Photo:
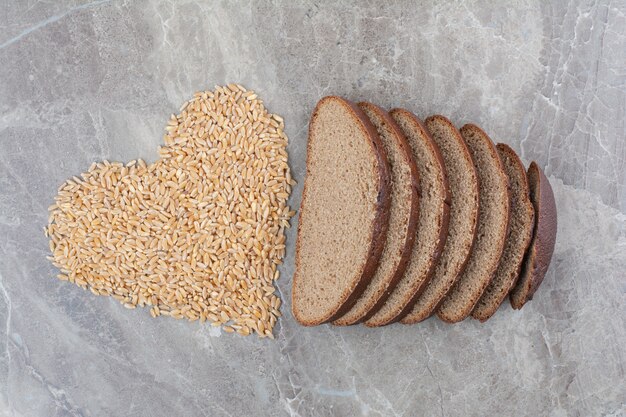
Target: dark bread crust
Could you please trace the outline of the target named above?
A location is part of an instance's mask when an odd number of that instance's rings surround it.
[[[462,145],[463,153],[470,166],[474,169],[474,176],[476,180],[476,193],[477,199],[472,216],[474,220],[472,232],[472,240],[468,251],[464,260],[461,264],[459,271],[447,290],[442,295],[438,301],[432,308],[428,315],[416,320],[410,317],[411,308],[401,320],[402,324],[414,324],[422,321],[433,315],[440,308],[447,296],[452,290],[465,269],[469,260],[476,238],[477,232],[477,222],[480,206],[480,202],[478,197],[479,193],[480,181],[478,175],[475,171],[472,157],[460,133],[451,121],[444,116],[440,115],[433,115],[425,119],[425,125],[432,121],[436,120],[452,128],[451,130],[456,132],[457,139]],[[417,296],[415,302],[420,298]],[[441,250],[446,246],[442,245]]]
[[[426,144],[431,150],[435,157],[436,161],[440,168],[443,176],[443,191],[445,196],[442,207],[442,221],[439,233],[438,243],[434,252],[430,255],[431,260],[430,267],[425,280],[412,297],[411,299],[395,318],[387,324],[398,322],[411,311],[416,301],[429,283],[447,239],[451,198],[445,165],[439,148],[433,140],[423,122],[416,116],[408,110],[399,108],[390,110],[390,114],[400,114],[405,117],[420,131],[423,137],[427,139]]]
[[[305,326],[313,326],[334,320],[344,314],[350,309],[367,286],[378,265],[386,238],[389,217],[390,195],[390,187],[391,181],[388,163],[381,141],[376,130],[367,117],[354,103],[337,96],[327,96],[320,100],[312,114],[309,126],[309,135],[317,117],[319,108],[327,101],[337,101],[347,108],[358,123],[363,132],[369,139],[369,143],[376,157],[376,172],[378,179],[379,187],[375,209],[375,216],[372,226],[372,233],[371,243],[366,261],[359,272],[355,274],[355,281],[344,290],[336,309],[323,319],[312,321],[303,319],[295,307],[296,289],[295,282],[299,279],[298,274],[300,262],[301,221],[299,221],[298,236],[296,244],[295,271],[292,284],[292,312],[299,323]],[[310,150],[311,145],[310,140],[307,145],[307,177],[309,172],[311,154]],[[307,196],[307,185],[305,179],[301,207],[306,206]]]
[[[521,252],[518,251],[519,261],[515,267],[512,278],[509,282],[503,282],[504,287],[494,303],[479,310],[480,303],[471,314],[473,318],[483,322],[489,319],[498,309],[518,280],[521,270],[524,256],[530,244],[532,237],[532,226],[524,236],[520,236]],[[520,210],[524,209],[534,225],[534,209],[530,199],[530,193],[526,171],[522,162],[519,157],[513,149],[504,143],[498,143],[496,148],[500,154],[503,154],[510,158],[515,169],[521,178],[522,193],[525,197],[523,202],[519,200],[518,205],[522,205],[526,207],[517,207],[516,209]],[[507,239],[512,238],[507,235]],[[511,200],[513,194],[511,191]],[[513,207],[511,207],[511,212],[513,211]],[[513,233],[509,230],[509,234]]]
[[[533,237],[524,260],[520,277],[510,296],[511,304],[514,309],[521,309],[526,302],[530,301],[543,280],[550,264],[556,242],[557,224],[557,216],[556,205],[552,188],[547,178],[536,162],[532,161],[528,169],[528,177],[531,187],[531,198],[535,211],[535,221]]]
[[[414,160],[410,146],[400,128],[386,111],[379,107],[371,103],[365,102],[360,102],[356,105],[360,107],[365,107],[370,111],[375,113],[394,132],[392,136],[396,140],[396,144],[400,147],[404,161],[409,166],[411,177],[411,190],[409,216],[407,227],[407,231],[402,248],[402,253],[399,261],[393,274],[386,278],[388,282],[385,291],[381,294],[376,302],[365,315],[358,320],[353,322],[342,322],[340,319],[334,322],[335,325],[346,325],[364,322],[377,312],[384,304],[398,283],[405,273],[415,240],[419,217],[420,184],[417,166]]]

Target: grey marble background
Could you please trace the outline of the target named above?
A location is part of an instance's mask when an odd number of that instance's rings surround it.
[[[626,5],[625,0],[567,1],[359,2],[143,1],[68,1],[0,0],[0,416],[626,416]],[[496,140],[511,144],[527,163],[536,159],[552,180],[559,212],[558,238],[552,266],[535,299],[520,312],[505,306],[485,325],[471,320],[447,326],[434,319],[412,327],[395,325],[382,329],[317,327],[304,329],[293,322],[289,299],[294,253],[294,228],[288,236],[290,247],[278,286],[286,302],[276,341],[225,334],[208,326],[167,319],[151,319],[147,310],[126,310],[118,303],[56,280],[54,268],[46,261],[47,241],[42,232],[56,188],[63,180],[84,170],[95,160],[155,159],[166,118],[196,90],[236,81],[260,93],[270,110],[284,116],[290,141],[290,163],[298,183],[291,200],[292,207],[300,205],[308,116],[318,99],[329,93],[411,109],[422,117],[441,112],[460,125],[470,121],[480,124]]]

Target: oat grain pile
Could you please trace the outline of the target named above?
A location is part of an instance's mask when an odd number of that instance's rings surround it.
[[[245,335],[255,332],[262,337],[270,337],[280,311],[281,300],[276,295],[273,283],[278,277],[277,267],[286,252],[284,231],[294,213],[286,204],[293,183],[287,162],[287,139],[282,118],[269,113],[255,93],[236,84],[195,94],[168,123],[159,161],[148,165],[140,160],[127,163],[94,162],[87,172],[67,181],[61,186],[50,211],[49,224],[44,231],[50,239],[51,260],[61,271],[59,278],[88,289],[96,295],[112,296],[129,308],[149,305],[151,315],[206,321],[225,330]]]

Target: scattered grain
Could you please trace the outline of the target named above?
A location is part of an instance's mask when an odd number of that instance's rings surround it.
[[[210,91],[198,92],[167,123],[163,146],[159,150],[160,159],[151,165],[139,160],[123,164],[106,161],[92,164],[87,172],[66,181],[49,209],[49,224],[43,231],[50,240],[51,261],[62,271],[58,278],[88,289],[94,294],[112,296],[126,307],[149,306],[151,317],[168,316],[180,319],[208,321],[214,326],[222,326],[225,332],[249,335],[253,329],[260,337],[271,337],[281,302],[274,290],[273,282],[279,278],[277,268],[285,252],[284,229],[295,212],[289,209],[287,201],[293,182],[287,163],[286,138],[283,118],[269,113],[255,93],[236,83]]]

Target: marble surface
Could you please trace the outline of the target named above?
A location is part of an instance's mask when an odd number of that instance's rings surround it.
[[[626,4],[622,1],[502,1],[468,0],[461,2],[368,2],[136,1],[0,1],[0,416],[555,416],[626,416]],[[278,287],[286,303],[275,341],[225,334],[206,325],[150,317],[147,310],[127,310],[112,300],[98,297],[55,278],[56,272],[47,260],[46,211],[61,181],[86,169],[93,160],[155,159],[165,120],[193,91],[235,81],[257,90],[271,110],[284,116],[290,141],[290,163],[298,182],[290,202],[297,208],[302,188],[308,116],[320,96],[333,93],[390,106],[405,106],[421,116],[443,112],[459,125],[470,121],[480,124],[496,140],[511,144],[527,163],[536,159],[552,180],[559,212],[558,238],[552,265],[535,299],[519,312],[506,305],[485,325],[472,320],[448,326],[433,318],[417,326],[394,325],[383,329],[299,327],[289,311],[295,229],[288,235],[289,249]]]

